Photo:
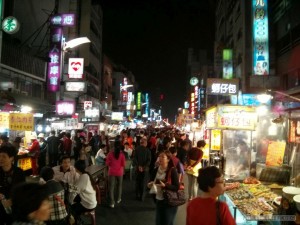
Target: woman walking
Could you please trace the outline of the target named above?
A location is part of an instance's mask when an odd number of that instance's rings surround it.
[[[156,186],[157,191],[155,196],[156,204],[156,225],[173,225],[174,221],[177,212],[178,206],[171,206],[167,204],[164,198],[163,193],[163,189],[167,189],[175,191],[178,191],[179,187],[179,183],[178,174],[176,169],[173,164],[171,152],[167,150],[162,152],[158,155],[159,165],[153,172],[150,179],[151,180],[148,184],[148,188],[152,188]],[[171,183],[166,182],[171,179]]]
[[[109,192],[110,199],[110,203],[109,207],[114,208],[115,203],[114,196],[114,191],[116,181],[117,183],[117,203],[121,203],[122,189],[122,185],[124,172],[125,164],[125,156],[123,152],[121,150],[121,142],[119,141],[115,141],[114,146],[114,151],[109,152],[106,159],[106,164],[109,168],[108,172]]]

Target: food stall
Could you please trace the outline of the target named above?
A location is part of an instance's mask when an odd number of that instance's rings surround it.
[[[221,169],[224,170],[225,178],[226,179],[242,180],[250,175],[250,168],[251,162],[255,161],[252,152],[256,126],[257,122],[257,118],[256,107],[249,106],[229,105],[217,105],[217,106],[210,108],[206,111],[206,123],[207,133],[206,137],[209,141],[210,155],[213,160],[216,160],[224,157],[225,161],[224,168]]]
[[[24,139],[23,145],[21,142],[22,148],[26,149],[30,143],[30,137],[31,133],[34,129],[34,121],[33,114],[29,113],[16,113],[0,112],[0,128],[8,130],[8,134],[12,134],[16,132],[24,132]],[[19,149],[18,154],[17,166],[21,168],[22,170],[26,172],[30,170],[31,170],[31,159],[26,152],[21,149]],[[9,135],[10,137],[13,135]]]
[[[293,199],[294,193],[284,193],[284,188],[289,187],[291,180],[291,164],[289,160],[293,161],[293,156],[289,150],[285,140],[286,134],[286,126],[282,123],[274,123],[274,115],[270,114],[263,116],[256,114],[256,107],[250,106],[228,105],[219,105],[211,108],[206,111],[206,132],[209,145],[210,159],[210,165],[222,165],[218,167],[224,172],[224,176],[228,187],[224,199],[228,204],[237,222],[242,224],[257,224],[257,220],[266,220],[270,221],[275,218],[279,220],[283,220],[280,216],[292,216],[288,219],[294,220],[296,214],[295,205]],[[286,194],[293,197],[288,199],[289,205],[288,209],[282,202],[286,202]],[[216,160],[224,163],[215,163]],[[298,155],[294,153],[295,157]]]

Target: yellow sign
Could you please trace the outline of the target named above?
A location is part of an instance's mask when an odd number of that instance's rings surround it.
[[[286,142],[284,141],[271,141],[273,142],[269,142],[268,149],[266,157],[266,166],[280,166],[283,164],[283,160],[286,144]]]
[[[29,157],[27,158],[23,158],[18,160],[18,167],[22,169],[24,171],[28,170],[32,168],[31,162],[31,158]]]
[[[33,131],[34,129],[34,123],[33,114],[23,113],[10,113],[9,116],[9,128],[10,130],[21,131]]]
[[[10,128],[9,127],[9,113],[1,112],[0,113],[0,127],[6,129]]]
[[[216,128],[217,122],[216,117],[217,119],[217,107],[213,107],[213,108],[207,110],[206,113],[206,126],[208,129],[211,128]]]
[[[210,160],[209,159],[209,146],[210,145],[206,144],[202,150],[203,150],[203,155],[202,159]],[[204,141],[207,143],[209,143],[209,140],[208,139]]]
[[[218,130],[214,129],[212,130],[211,131],[211,150],[220,150],[221,146],[221,130]]]
[[[255,107],[247,106],[225,105],[221,106],[218,106],[217,119],[218,126],[216,127],[223,129],[229,129],[248,130],[255,130],[255,128],[257,121],[257,116],[256,109]]]

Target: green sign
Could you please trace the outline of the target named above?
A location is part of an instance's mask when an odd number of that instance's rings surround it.
[[[13,34],[17,32],[18,32],[19,28],[20,28],[20,24],[19,23],[15,17],[9,16],[11,17],[7,17],[3,20],[2,25],[2,30],[5,32],[9,34]]]

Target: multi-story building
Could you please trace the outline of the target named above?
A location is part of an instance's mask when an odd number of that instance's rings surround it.
[[[14,96],[18,104],[33,104],[34,111],[44,113],[50,113],[47,117],[55,112],[55,100],[75,100],[77,105],[77,112],[83,111],[83,101],[92,101],[94,107],[100,108],[100,103],[102,64],[102,10],[100,5],[97,1],[89,0],[57,0],[53,1],[41,0],[30,0],[25,3],[19,0],[6,0],[4,3],[4,17],[13,15],[21,24],[20,30],[16,33],[11,35],[3,32],[3,36],[1,64],[1,80],[8,82],[10,94]],[[75,14],[75,26],[69,27],[63,27],[63,35],[66,41],[85,36],[91,40],[91,43],[80,46],[64,53],[64,59],[62,72],[59,92],[54,93],[47,90],[47,63],[49,62],[50,24],[50,19],[54,14],[71,13]],[[82,81],[85,83],[86,91],[80,94],[73,92],[66,92],[64,86],[66,81],[70,81],[67,72],[67,60],[72,57],[84,58],[84,73]]]
[[[273,41],[276,34],[273,32],[269,32],[269,67],[270,69],[267,76],[258,76],[253,73],[253,51],[254,53],[253,45],[253,13],[252,9],[253,1],[231,0],[232,1],[218,0],[216,6],[216,32],[215,55],[215,71],[218,77],[222,79],[222,57],[223,49],[231,49],[233,57],[232,61],[234,78],[240,78],[240,90],[244,93],[257,93],[268,88],[279,88],[280,84],[280,78],[278,74],[276,66],[277,64],[277,58],[275,53],[276,49],[275,43]],[[273,30],[273,22],[272,13],[269,14],[269,30]],[[271,7],[269,2],[269,9]]]

